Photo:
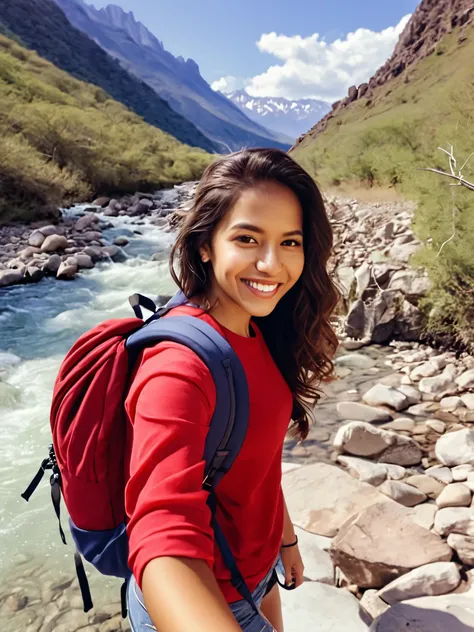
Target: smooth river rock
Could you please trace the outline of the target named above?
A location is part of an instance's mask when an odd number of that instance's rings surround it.
[[[426,494],[413,486],[400,481],[389,481],[385,481],[385,482],[378,487],[379,491],[406,507],[412,507],[424,502],[427,498]]]
[[[289,512],[295,525],[313,533],[325,536],[332,537],[336,535],[343,524],[350,518],[370,505],[382,501],[396,505],[393,501],[390,501],[376,489],[370,485],[359,481],[336,466],[323,463],[317,463],[298,468],[283,475],[283,488]]]
[[[444,435],[438,439],[435,450],[437,459],[443,464],[450,467],[465,464],[474,464],[474,430],[466,428],[461,430]]]
[[[360,421],[371,423],[372,422],[383,422],[392,419],[391,413],[383,409],[370,406],[356,402],[343,402],[345,401],[337,403],[337,410],[341,418],[344,419]]]
[[[337,460],[350,474],[361,481],[377,486],[384,482],[387,477],[387,470],[385,464],[378,464],[362,458],[339,455]]]
[[[448,545],[456,551],[460,560],[465,564],[469,566],[474,566],[474,536],[468,536],[455,533],[452,533],[448,536],[447,541]]]
[[[446,507],[438,510],[435,517],[434,530],[437,534],[445,537],[452,533],[456,533],[464,535],[474,536],[474,509],[469,507]]]
[[[67,248],[68,246],[68,242],[67,238],[62,235],[55,234],[50,236],[46,237],[41,246],[41,251],[46,252],[53,252],[57,250]]]
[[[436,503],[439,508],[452,507],[469,507],[472,499],[472,494],[469,488],[460,482],[447,485],[442,491],[436,499]]]
[[[356,456],[366,456],[376,457],[379,462],[402,466],[415,465],[421,461],[422,453],[418,444],[411,438],[373,426],[369,423],[358,421],[352,421],[338,429],[333,444],[336,450],[340,453],[344,452]]]
[[[427,564],[417,568],[391,582],[379,591],[379,596],[386,602],[391,605],[398,602],[419,597],[439,595],[445,594],[452,591],[459,585],[461,578],[458,568],[454,562],[437,562],[435,563]]]
[[[435,499],[438,497],[445,487],[444,485],[434,478],[430,476],[423,474],[417,474],[411,476],[407,478],[404,482],[415,487],[426,495],[428,498]]]
[[[370,406],[388,406],[398,411],[408,407],[409,405],[409,401],[406,395],[394,388],[383,384],[376,384],[364,394],[362,398],[364,402]]]
[[[393,502],[381,502],[368,507],[343,526],[331,544],[330,553],[335,565],[340,568],[350,583],[369,588],[381,588],[391,581],[417,567],[434,562],[451,560],[452,550],[439,536],[416,524],[410,517],[407,509]]]

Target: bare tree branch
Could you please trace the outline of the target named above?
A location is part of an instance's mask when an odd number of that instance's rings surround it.
[[[452,234],[441,246],[436,256],[437,259],[440,255],[443,249],[446,244],[453,240],[456,234],[456,217],[457,209],[455,203],[455,193],[453,189],[452,192]]]
[[[464,186],[470,190],[474,190],[474,184],[464,179],[463,175],[456,176],[438,169],[430,168],[421,168],[419,170],[428,171],[451,178],[453,178],[458,181],[458,185],[453,186]]]
[[[438,149],[447,155],[449,160],[450,173],[447,172],[440,169],[430,168],[421,168],[420,170],[431,172],[456,180],[456,183],[451,183],[450,186],[462,186],[474,192],[474,183],[466,181],[462,172],[474,155],[474,151],[470,154],[461,167],[457,171],[457,162],[454,153],[454,146],[448,143],[449,151],[440,146]],[[448,239],[443,242],[436,256],[439,257],[445,245],[454,239],[456,235],[456,216],[458,212],[455,202],[455,192],[453,188],[452,193],[452,234]]]

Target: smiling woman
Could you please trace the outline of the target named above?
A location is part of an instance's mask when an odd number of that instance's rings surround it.
[[[283,441],[289,428],[302,439],[307,435],[312,406],[317,399],[319,381],[332,372],[332,356],[338,343],[328,321],[339,297],[326,268],[332,245],[332,232],[319,191],[310,176],[285,153],[274,149],[249,149],[220,158],[206,169],[171,253],[171,274],[189,302],[169,313],[203,319],[227,340],[242,364],[248,386],[249,416],[244,443],[232,466],[215,489],[215,517],[243,579],[237,583],[213,534],[207,491],[203,487],[205,440],[216,403],[216,387],[205,364],[190,350],[176,343],[161,343],[143,352],[125,404],[133,427],[129,480],[126,491],[130,554],[129,563],[134,575],[128,589],[130,619],[134,632],[157,629],[161,632],[175,632],[191,629],[195,632],[284,632],[275,566],[283,564],[286,588],[296,588],[302,583],[304,567],[281,487]]]

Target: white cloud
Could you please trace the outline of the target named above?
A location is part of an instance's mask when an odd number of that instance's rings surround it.
[[[213,83],[212,87],[227,92],[236,88],[227,89],[228,85],[244,87],[251,96],[279,96],[293,99],[311,97],[332,102],[345,96],[349,87],[367,81],[375,72],[391,55],[400,35],[411,16],[406,14],[397,25],[378,32],[362,28],[330,43],[326,42],[317,32],[309,37],[279,35],[273,32],[262,35],[256,44],[260,51],[273,55],[284,63],[269,67],[267,71],[247,80],[225,77]]]
[[[229,75],[219,79],[211,84],[212,89],[216,91],[220,91],[224,93],[229,93],[243,88],[248,84],[250,80],[242,77],[237,77]]]

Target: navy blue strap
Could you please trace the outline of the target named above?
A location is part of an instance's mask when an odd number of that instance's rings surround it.
[[[196,353],[209,369],[216,388],[216,404],[206,441],[204,457],[206,464],[206,484],[214,487],[228,470],[239,452],[245,438],[249,413],[249,398],[245,372],[237,356],[228,342],[209,324],[198,318],[190,316],[170,316],[166,318],[151,320],[128,338],[126,344],[132,366],[141,351],[162,341],[172,341],[186,346]]]
[[[157,312],[157,307],[155,303],[149,298],[138,293],[135,293],[129,297],[129,302],[137,318],[143,319],[143,314],[141,308],[141,306],[153,313]]]
[[[208,367],[216,387],[216,404],[206,441],[204,457],[206,464],[203,488],[210,492],[208,501],[212,514],[212,526],[214,530],[216,543],[221,551],[224,562],[230,571],[233,585],[258,614],[258,610],[249,589],[238,568],[231,550],[215,517],[216,499],[214,489],[224,474],[229,470],[243,443],[247,428],[249,412],[249,397],[245,372],[238,358],[229,343],[209,324],[198,318],[190,316],[171,316],[163,319],[159,317],[167,311],[183,303],[183,295],[178,295],[152,318],[139,330],[129,337],[126,344],[132,363],[138,353],[146,347],[154,345],[163,340],[172,341],[185,345],[197,354]]]
[[[209,495],[208,504],[212,513],[212,517],[211,524],[213,528],[216,542],[221,552],[225,564],[231,574],[231,583],[257,614],[260,614],[253,598],[252,594],[239,570],[233,554],[223,533],[217,522],[216,515],[216,497],[213,489]]]

